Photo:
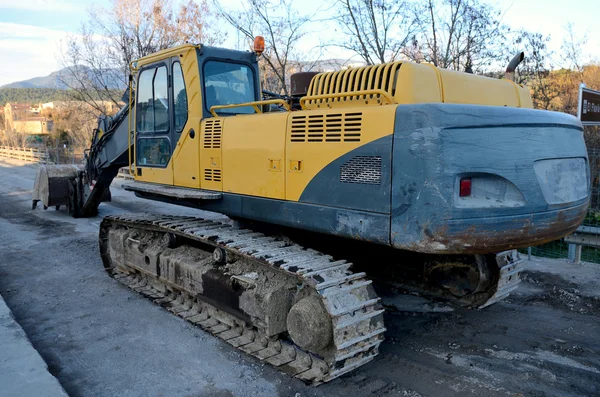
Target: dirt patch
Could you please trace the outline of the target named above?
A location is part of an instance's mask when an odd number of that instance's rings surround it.
[[[526,271],[522,273],[522,282],[530,284],[539,288],[540,292],[534,295],[528,296],[524,299],[524,303],[529,305],[542,303],[557,308],[565,308],[576,313],[592,315],[600,315],[600,297],[584,295],[576,283],[566,280],[557,274]]]

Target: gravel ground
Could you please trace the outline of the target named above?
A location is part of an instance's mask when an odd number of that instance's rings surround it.
[[[155,305],[111,279],[104,273],[97,249],[97,231],[100,218],[73,220],[63,211],[30,211],[31,190],[36,167],[0,159],[0,292],[17,320],[67,392],[73,396],[338,396],[592,396],[600,393],[600,265],[587,264],[576,266],[560,260],[536,259],[530,262],[522,284],[509,299],[478,312],[458,308],[452,311],[432,312],[414,307],[414,300],[410,300],[411,311],[400,310],[386,314],[387,334],[379,358],[355,372],[316,388],[304,385],[251,358]],[[101,205],[101,215],[140,210],[217,218],[221,215],[141,200],[122,190],[116,182],[113,191],[113,203]]]

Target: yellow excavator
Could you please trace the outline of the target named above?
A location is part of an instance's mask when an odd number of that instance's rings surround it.
[[[383,274],[383,279],[470,307],[484,307],[505,297],[516,288],[523,265],[516,249],[557,239],[575,230],[583,220],[590,199],[589,168],[582,126],[576,118],[562,113],[534,110],[528,89],[508,79],[495,79],[402,61],[322,73],[301,73],[291,76],[292,95],[286,96],[261,91],[258,61],[265,44],[258,37],[254,51],[236,51],[188,43],[133,61],[128,103],[114,117],[101,117],[83,166],[41,166],[35,181],[33,208],[40,200],[45,208],[64,205],[74,217],[96,216],[100,202],[110,200],[110,184],[122,167],[128,168],[135,179],[123,187],[140,197],[224,214],[238,222],[224,223],[200,218],[139,213],[104,217],[99,230],[100,252],[107,274],[237,348],[313,385],[328,381],[373,360],[384,337],[384,308],[368,274]],[[523,55],[509,64],[508,77]]]

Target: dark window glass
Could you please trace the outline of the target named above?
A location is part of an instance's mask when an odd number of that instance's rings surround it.
[[[246,65],[216,61],[207,61],[204,66],[205,106],[208,111],[213,105],[220,105],[237,104],[255,101],[255,93],[254,78],[252,69]],[[218,114],[247,114],[254,113],[253,107],[239,107],[230,109],[217,109]]]
[[[137,117],[137,128],[139,132],[168,132],[169,118],[168,89],[167,71],[166,66],[161,66],[155,69],[147,69],[141,72],[138,82]]]
[[[188,109],[186,89],[182,69],[180,63],[177,62],[173,64],[173,80],[174,102],[174,106],[175,128],[176,132],[182,132],[188,117]]]
[[[168,164],[170,157],[170,149],[169,140],[166,138],[142,138],[138,140],[136,151],[138,158],[138,165],[143,166],[149,165],[156,166],[165,166]]]

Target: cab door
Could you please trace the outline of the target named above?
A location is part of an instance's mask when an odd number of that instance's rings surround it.
[[[171,161],[173,142],[173,131],[171,117],[171,111],[172,95],[169,88],[170,62],[166,60],[145,66],[139,71],[136,93],[135,136],[135,160],[136,166],[135,179],[139,181],[171,185],[173,184],[173,165]]]
[[[200,80],[197,56],[195,49],[190,49],[176,57],[171,58],[172,82],[171,88],[173,101],[172,105],[174,140],[176,144],[173,151],[173,177],[175,186],[194,188],[200,188],[200,155],[202,111],[200,89]]]

